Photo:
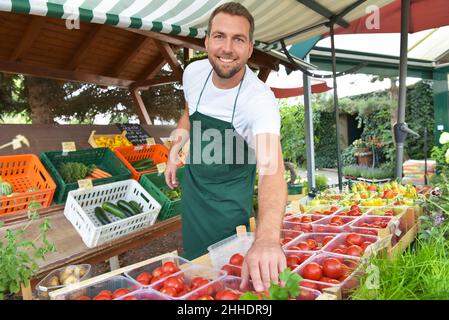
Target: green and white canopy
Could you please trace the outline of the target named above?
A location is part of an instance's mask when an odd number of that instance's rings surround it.
[[[208,18],[214,9],[221,4],[230,1],[222,0],[0,0],[0,11],[12,12],[53,17],[64,19],[79,19],[85,22],[111,25],[123,28],[133,28],[189,37],[202,38],[206,35]],[[286,44],[293,44],[327,32],[328,28],[321,24],[329,20],[310,8],[310,3],[317,3],[332,13],[339,13],[356,0],[317,0],[313,1],[287,0],[236,0],[246,6],[255,18],[255,32],[256,48],[263,50],[280,49],[278,40],[286,37]],[[344,17],[345,21],[350,22],[367,14],[376,6],[381,7],[392,2],[394,0],[367,0]]]

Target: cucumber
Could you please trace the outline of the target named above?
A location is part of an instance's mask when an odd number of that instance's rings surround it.
[[[127,218],[127,217],[123,211],[122,209],[121,209],[116,205],[110,202],[105,202],[102,204],[102,208],[106,211],[110,213],[119,218],[123,219]]]
[[[95,210],[95,215],[98,220],[99,220],[102,225],[105,225],[111,223],[111,222],[107,217],[105,212],[103,208],[99,207],[96,207]]]
[[[129,213],[129,216],[132,216],[139,213],[136,209],[127,202],[123,200],[119,200],[116,205],[126,213]]]
[[[128,202],[129,204],[130,205],[135,209],[137,213],[142,213],[143,211],[141,206],[135,201],[132,200]]]

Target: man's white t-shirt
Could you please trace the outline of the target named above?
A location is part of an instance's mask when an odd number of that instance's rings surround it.
[[[235,129],[240,136],[247,142],[250,147],[254,149],[255,145],[255,135],[263,133],[271,133],[280,135],[280,114],[275,97],[269,86],[262,82],[247,65],[244,78],[237,101],[233,123]],[[231,123],[234,103],[237,95],[239,85],[231,89],[219,89],[213,83],[211,75],[207,83],[201,98],[197,111],[205,115]],[[188,65],[183,74],[183,86],[185,98],[188,104],[190,116],[195,112],[201,91],[212,68],[208,59],[196,61]]]

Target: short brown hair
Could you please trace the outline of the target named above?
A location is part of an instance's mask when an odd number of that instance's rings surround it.
[[[247,19],[250,24],[250,31],[249,33],[250,37],[250,41],[253,41],[254,27],[254,19],[250,12],[241,4],[236,2],[229,2],[223,4],[215,9],[212,13],[209,19],[208,24],[208,36],[210,36],[210,32],[212,25],[212,21],[215,16],[220,12],[235,16],[241,16]]]

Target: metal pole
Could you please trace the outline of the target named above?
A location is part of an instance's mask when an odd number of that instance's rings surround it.
[[[427,154],[428,150],[427,135],[427,127],[425,127],[424,130],[424,159],[425,163],[424,180],[424,185],[426,186],[428,185],[427,170]]]
[[[407,64],[408,60],[407,56],[408,46],[408,39],[409,21],[411,2],[410,0],[402,0],[401,5],[401,35],[400,58],[399,85],[398,119],[397,123],[402,125],[405,121],[406,97],[406,92]],[[402,178],[404,143],[405,137],[396,142],[396,159],[395,178],[400,181]]]
[[[330,21],[330,26],[331,41],[332,61],[333,76],[334,98],[334,110],[336,122],[336,136],[337,156],[338,180],[339,190],[342,191],[342,173],[341,161],[340,138],[339,114],[338,98],[337,91],[337,83],[336,72],[337,74],[336,65],[336,57],[334,37],[334,21]]]
[[[312,111],[312,102],[311,98],[312,94],[311,87],[311,79],[307,74],[303,73],[304,102],[304,112],[305,136],[306,150],[307,172],[307,178],[309,190],[312,190],[316,187],[315,174],[314,143],[314,135]],[[310,63],[310,57],[311,56],[307,55],[304,60],[308,63]]]

